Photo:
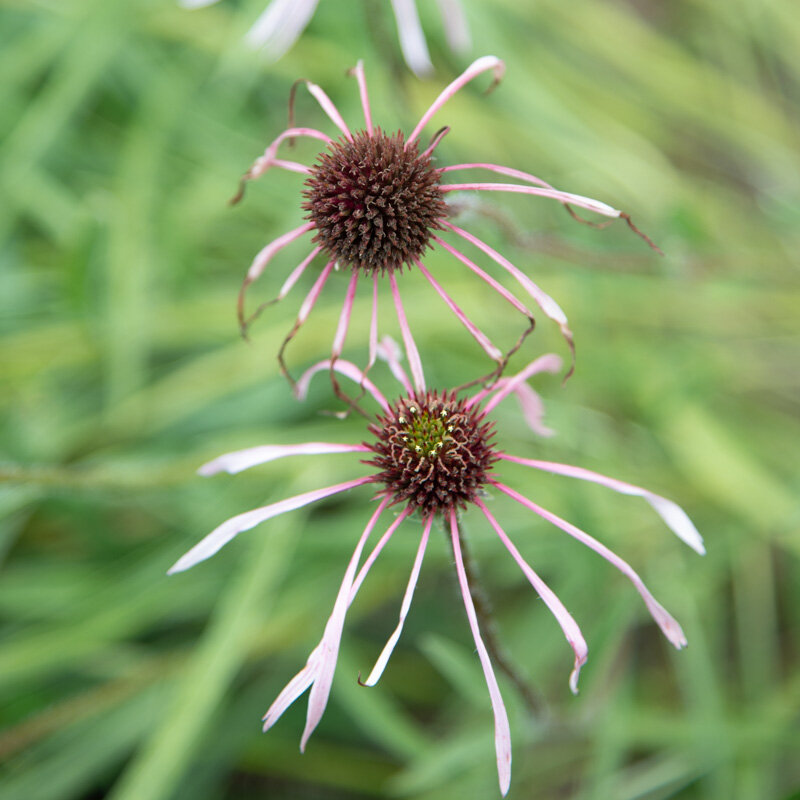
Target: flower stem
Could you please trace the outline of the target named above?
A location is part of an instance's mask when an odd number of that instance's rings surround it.
[[[479,579],[478,568],[466,541],[463,521],[459,518],[458,535],[466,576],[484,642],[495,665],[505,674],[518,690],[532,716],[541,719],[547,715],[546,704],[540,693],[523,677],[500,642],[498,636],[496,619],[493,613],[491,603]],[[452,549],[452,541],[448,538]]]

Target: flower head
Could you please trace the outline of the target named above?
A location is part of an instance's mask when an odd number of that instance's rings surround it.
[[[488,71],[498,83],[504,72],[504,62],[491,55],[476,60],[438,96],[408,136],[399,131],[391,136],[373,124],[364,69],[360,61],[352,71],[357,80],[364,114],[364,129],[352,132],[327,94],[313,82],[301,81],[323,109],[340,134],[336,140],[321,130],[292,124],[271,143],[243,177],[235,202],[241,199],[246,183],[275,167],[306,175],[302,207],[306,212],[306,222],[269,243],[255,256],[242,285],[237,306],[242,332],[266,306],[285,297],[318,255],[325,259],[325,265],[302,304],[297,319],[279,351],[280,370],[293,382],[283,359],[286,346],[307,320],[336,267],[349,268],[350,278],[331,352],[332,364],[340,357],[348,332],[357,286],[361,278],[372,282],[372,314],[367,372],[375,360],[377,348],[378,283],[388,281],[404,341],[412,363],[416,349],[400,296],[397,275],[406,267],[417,269],[497,367],[489,375],[500,376],[510,356],[534,327],[534,315],[524,302],[441,234],[447,234],[478,250],[519,286],[558,325],[571,351],[575,352],[566,314],[554,300],[508,259],[451,220],[447,199],[453,191],[484,191],[520,193],[554,199],[575,215],[574,206],[611,218],[623,217],[633,228],[628,215],[599,201],[558,190],[534,175],[492,163],[474,162],[440,167],[433,164],[431,155],[449,128],[441,128],[423,151],[418,139],[434,115],[464,86]],[[527,320],[527,326],[515,345],[505,353],[468,317],[421,260],[429,247],[438,247],[453,256]],[[283,247],[311,233],[313,249],[287,277],[275,299],[249,316],[245,313],[245,294]],[[322,142],[325,147],[310,166],[278,157],[282,143],[304,136]],[[483,169],[515,180],[507,183],[443,183],[447,172]],[[294,88],[290,105],[293,114]]]
[[[641,488],[579,467],[516,456],[503,452],[493,443],[493,424],[488,415],[511,393],[517,396],[530,426],[543,432],[541,401],[527,381],[541,371],[557,372],[562,364],[556,355],[543,356],[512,377],[506,377],[466,398],[451,391],[427,391],[420,371],[421,388],[413,387],[400,363],[398,349],[391,340],[384,340],[380,352],[403,387],[400,397],[391,404],[360,368],[347,361],[323,361],[309,369],[297,384],[303,398],[315,373],[333,368],[362,386],[382,409],[369,427],[370,441],[350,444],[312,442],[294,445],[266,445],[223,455],[201,468],[203,476],[225,471],[232,473],[279,458],[303,454],[358,453],[370,470],[365,476],[301,494],[233,517],[219,526],[175,563],[170,573],[183,571],[206,559],[241,532],[278,515],[341,492],[368,485],[376,489],[377,506],[357,542],[321,640],[302,669],[283,690],[264,716],[264,730],[270,728],[290,705],[310,687],[307,720],[301,740],[301,751],[323,715],[330,692],[346,613],[378,555],[406,518],[419,512],[424,525],[396,626],[364,684],[371,687],[379,680],[401,634],[411,603],[434,520],[439,519],[449,530],[461,595],[489,692],[495,723],[495,746],[501,793],[509,791],[511,751],[509,721],[473,602],[469,574],[465,567],[458,511],[470,506],[478,509],[556,619],[575,655],[569,684],[576,694],[579,673],[589,651],[577,623],[554,593],[525,560],[483,500],[490,490],[507,496],[598,553],[629,578],[667,639],[680,650],[687,642],[676,620],[658,603],[629,564],[590,535],[534,502],[498,478],[495,468],[505,460],[547,472],[598,483],[623,494],[644,497],[680,539],[702,554],[703,540],[684,511],[673,502]],[[382,515],[392,506],[401,508],[362,563],[361,558],[367,542]]]

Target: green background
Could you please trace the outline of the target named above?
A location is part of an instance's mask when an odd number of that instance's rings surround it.
[[[465,0],[475,46],[470,57],[449,54],[434,4],[420,4],[437,76],[420,82],[401,63],[389,3],[324,2],[298,45],[275,65],[240,45],[264,3],[228,1],[191,13],[166,0],[3,0],[0,4],[0,619],[0,796],[1,800],[273,798],[496,798],[490,705],[442,534],[433,537],[406,629],[382,682],[371,691],[357,686],[393,627],[420,530],[408,523],[387,549],[350,612],[329,707],[304,756],[297,749],[305,712],[303,699],[265,736],[258,719],[319,639],[353,545],[372,508],[366,488],[266,523],[185,575],[165,577],[173,560],[228,515],[365,472],[354,455],[289,459],[233,476],[199,479],[194,468],[220,452],[267,442],[358,441],[365,437],[363,419],[334,420],[324,376],[303,406],[292,399],[273,357],[309,282],[258,321],[249,345],[238,338],[235,297],[252,255],[269,240],[300,223],[300,176],[271,171],[234,210],[226,206],[240,175],[284,125],[290,83],[301,76],[323,85],[352,126],[361,121],[355,82],[344,71],[364,58],[377,123],[409,131],[433,97],[475,57],[491,52],[506,60],[507,76],[495,93],[484,96],[485,77],[460,94],[431,124],[453,127],[436,152],[441,164],[487,160],[534,172],[563,189],[595,197],[628,211],[667,253],[659,258],[619,222],[602,232],[577,225],[551,200],[495,194],[473,197],[460,222],[498,247],[558,300],[569,315],[578,348],[577,374],[563,389],[556,375],[537,380],[556,438],[540,440],[527,430],[511,402],[497,413],[500,443],[520,454],[583,465],[645,486],[681,502],[705,537],[709,554],[701,559],[674,537],[643,501],[572,481],[509,468],[502,474],[520,490],[599,537],[632,563],[685,628],[691,646],[676,653],[663,638],[630,583],[599,557],[503,497],[491,509],[581,624],[591,651],[577,699],[567,689],[571,653],[554,621],[487,526],[472,514],[466,520],[504,643],[549,705],[549,717],[530,720],[515,689],[500,676],[515,742],[511,798],[762,800],[797,798],[800,790],[798,514],[800,165],[798,123],[800,15],[791,0],[636,2]],[[485,357],[416,271],[400,283],[432,385],[456,384],[488,368]],[[516,339],[521,321],[449,256],[433,251],[425,261],[460,304],[505,348]],[[348,278],[336,274],[288,356],[295,370],[325,356]],[[299,244],[283,252],[252,292],[252,300],[270,298],[305,251]],[[512,365],[564,347],[556,327],[540,314],[538,328]],[[345,356],[364,364],[369,303],[362,287]],[[301,92],[297,119],[334,133],[321,111]],[[382,332],[398,334],[385,296]],[[299,143],[294,158],[312,160],[315,144]],[[374,374],[387,392],[396,390],[380,365]]]

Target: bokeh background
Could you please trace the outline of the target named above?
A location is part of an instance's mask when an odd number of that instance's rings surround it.
[[[571,653],[553,619],[485,524],[466,518],[503,642],[548,705],[548,713],[531,720],[513,686],[499,677],[514,727],[513,798],[784,800],[800,797],[799,357],[800,141],[798,118],[800,17],[792,0],[633,2],[464,0],[475,46],[468,57],[449,53],[435,4],[419,3],[437,75],[421,82],[403,66],[388,2],[324,1],[300,42],[275,65],[240,44],[264,0],[230,1],[190,13],[167,0],[3,0],[0,4],[0,559],[0,796],[3,800],[289,798],[485,798],[498,797],[489,704],[443,536],[434,537],[403,638],[380,685],[371,691],[357,686],[393,627],[418,537],[412,524],[391,543],[350,611],[329,708],[303,757],[297,747],[306,709],[302,700],[265,736],[258,719],[317,642],[357,535],[367,517],[370,493],[363,489],[262,525],[187,574],[165,577],[174,559],[224,518],[252,507],[364,472],[354,456],[286,460],[232,477],[198,478],[195,467],[221,452],[257,443],[363,439],[363,420],[336,421],[324,377],[301,406],[276,371],[275,348],[294,319],[303,286],[258,321],[249,345],[238,336],[233,305],[245,268],[262,244],[300,222],[299,176],[272,171],[233,209],[225,204],[254,157],[285,125],[288,90],[297,76],[321,83],[354,126],[361,119],[355,82],[344,71],[364,58],[377,122],[409,129],[440,89],[478,55],[494,53],[507,61],[506,80],[485,97],[486,77],[461,93],[431,125],[453,127],[437,151],[440,162],[494,161],[533,172],[564,188],[626,209],[666,252],[659,258],[620,223],[600,232],[575,224],[558,205],[535,197],[466,197],[461,222],[504,252],[558,299],[569,315],[578,345],[577,375],[563,388],[555,375],[538,381],[556,437],[541,440],[528,431],[511,403],[499,413],[500,441],[522,454],[579,464],[646,486],[682,503],[705,536],[709,554],[701,559],[673,537],[643,501],[565,479],[507,470],[516,487],[600,538],[630,561],[686,629],[691,646],[677,653],[664,641],[630,583],[599,557],[500,497],[492,506],[522,550],[581,623],[591,651],[577,699],[567,689]],[[418,274],[410,272],[401,283],[431,382],[451,385],[488,368],[481,352]],[[452,294],[501,344],[511,345],[521,324],[454,260],[435,252],[426,261]],[[347,277],[334,278],[288,356],[297,371],[328,349]],[[298,245],[277,258],[250,298],[268,299],[304,252]],[[516,364],[564,345],[542,315]],[[346,356],[364,363],[368,302],[362,290]],[[299,95],[298,119],[333,132],[307,94]],[[312,159],[314,145],[298,143],[296,158]],[[377,366],[375,377],[390,392],[392,380]],[[398,334],[385,303],[385,333]]]

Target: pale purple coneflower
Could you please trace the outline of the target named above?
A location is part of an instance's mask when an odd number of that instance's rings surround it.
[[[249,46],[263,50],[271,60],[278,60],[292,47],[310,22],[317,8],[319,0],[272,0],[245,36]],[[401,49],[408,67],[419,77],[429,76],[434,72],[415,0],[390,0],[395,17]],[[471,47],[469,29],[460,0],[437,0],[448,45],[454,53],[465,54]],[[185,8],[200,8],[217,2],[217,0],[178,0]]]
[[[556,302],[515,265],[479,238],[449,221],[446,197],[453,191],[484,191],[521,193],[553,199],[563,204],[576,217],[573,206],[612,218],[623,218],[638,233],[628,215],[600,201],[558,190],[531,173],[480,161],[435,168],[431,153],[449,129],[441,128],[422,151],[417,141],[430,120],[460,89],[483,73],[492,71],[495,85],[504,73],[504,63],[493,55],[477,59],[436,98],[407,138],[399,131],[391,136],[373,124],[363,63],[359,62],[351,72],[357,79],[366,128],[352,132],[327,94],[317,84],[301,80],[342,135],[335,140],[319,129],[291,125],[275,139],[242,178],[241,188],[233,202],[240,200],[245,182],[259,177],[273,166],[308,176],[303,193],[307,222],[269,243],[254,258],[239,292],[238,314],[242,332],[265,307],[284,298],[320,253],[327,261],[301,306],[295,323],[279,350],[280,371],[293,383],[283,359],[286,346],[307,319],[335,267],[349,266],[351,275],[332,348],[331,361],[339,359],[348,331],[357,285],[362,277],[372,282],[372,315],[370,329],[368,371],[374,362],[377,344],[378,284],[387,279],[418,392],[416,349],[400,296],[397,278],[405,266],[417,268],[497,367],[491,375],[501,374],[509,357],[534,327],[533,312],[514,294],[438,233],[447,231],[484,254],[513,278],[551,320],[557,322],[574,358],[574,346],[566,314]],[[526,318],[529,324],[513,348],[504,354],[462,310],[420,260],[424,252],[436,244],[452,255]],[[275,299],[262,305],[248,320],[244,305],[246,291],[283,247],[311,233],[313,249],[288,276]],[[326,147],[311,166],[277,157],[280,145],[299,136],[322,141]],[[444,174],[477,168],[512,178],[515,182],[441,183]]]
[[[169,573],[181,572],[212,556],[236,535],[280,514],[358,487],[373,486],[377,506],[359,538],[319,644],[313,649],[303,669],[287,684],[264,716],[264,730],[269,729],[295,700],[310,687],[307,717],[300,744],[301,752],[322,717],[330,692],[346,613],[379,553],[405,519],[418,512],[424,525],[400,610],[398,623],[365,682],[370,687],[379,680],[399,638],[411,604],[434,519],[438,517],[449,530],[458,581],[475,645],[489,690],[494,719],[497,766],[501,791],[505,796],[510,784],[511,749],[509,723],[489,654],[513,678],[501,661],[485,629],[482,636],[472,594],[475,580],[465,556],[458,512],[476,506],[557,620],[575,656],[569,687],[576,694],[579,672],[587,657],[587,646],[577,623],[552,591],[525,560],[484,502],[487,491],[494,489],[532,511],[598,553],[629,578],[667,639],[680,650],[687,642],[679,623],[659,604],[630,565],[589,534],[542,507],[499,479],[494,470],[502,462],[511,462],[547,472],[597,483],[616,491],[645,498],[677,536],[699,553],[705,553],[701,537],[686,513],[674,502],[641,488],[579,467],[521,457],[501,451],[493,441],[494,425],[488,416],[510,393],[517,395],[529,425],[543,434],[550,433],[542,425],[542,405],[539,396],[526,382],[539,372],[560,370],[561,358],[552,354],[540,357],[514,376],[499,379],[493,386],[461,399],[456,392],[428,390],[424,384],[412,384],[400,363],[397,346],[389,338],[378,348],[403,386],[403,395],[391,404],[368,377],[350,361],[322,361],[308,370],[298,382],[300,397],[305,397],[312,376],[331,367],[368,390],[381,409],[368,429],[372,439],[359,444],[313,443],[261,446],[222,455],[199,469],[205,477],[222,471],[233,473],[286,456],[337,453],[369,454],[368,475],[314,490],[236,516],[221,524],[177,561]],[[394,505],[401,508],[362,564],[362,552],[381,515]]]

